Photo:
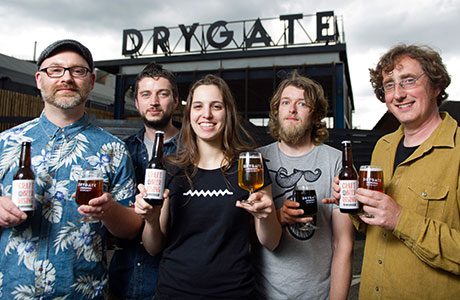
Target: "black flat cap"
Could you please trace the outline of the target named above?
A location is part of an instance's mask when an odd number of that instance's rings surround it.
[[[37,61],[37,65],[39,69],[44,60],[53,55],[64,50],[70,50],[74,51],[82,56],[87,62],[92,72],[94,68],[94,64],[91,52],[90,53],[89,49],[79,42],[75,40],[66,39],[64,40],[59,40],[51,44],[45,49],[43,51],[40,55]]]

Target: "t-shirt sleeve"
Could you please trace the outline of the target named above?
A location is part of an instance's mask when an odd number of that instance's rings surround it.
[[[264,175],[264,183],[263,187],[264,187],[268,186],[272,184],[272,182],[268,169],[265,159],[263,159]]]

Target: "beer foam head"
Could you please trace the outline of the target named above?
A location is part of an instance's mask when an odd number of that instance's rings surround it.
[[[304,184],[299,184],[295,186],[295,190],[301,191],[314,190],[314,187],[312,185]]]
[[[369,171],[373,172],[378,171],[382,171],[382,168],[378,166],[372,165],[364,165],[360,167],[360,170],[365,171]]]
[[[81,180],[103,180],[103,175],[101,170],[97,169],[84,169],[80,171],[80,175],[79,178]]]

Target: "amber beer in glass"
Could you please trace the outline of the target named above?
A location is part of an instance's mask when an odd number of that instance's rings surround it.
[[[243,152],[239,155],[238,170],[238,183],[240,187],[250,192],[251,193],[262,187],[264,183],[264,177],[263,173],[264,171],[262,157],[261,153],[257,152]]]
[[[35,176],[31,168],[31,142],[23,142],[19,161],[19,168],[13,178],[12,189],[12,201],[19,209],[27,214],[27,218],[32,217],[35,209],[34,182]]]
[[[102,178],[102,173],[98,170],[82,170],[81,173],[80,178],[77,183],[77,191],[76,200],[79,205],[88,205],[89,200],[102,196],[104,188],[104,181]]]
[[[371,190],[379,191],[380,192],[384,192],[383,183],[384,185],[383,176],[383,171],[381,167],[377,166],[367,165],[365,165],[360,167],[359,178],[359,187]]]
[[[353,159],[351,141],[343,141],[342,143],[344,147],[342,154],[342,168],[339,174],[340,197],[339,206],[340,212],[345,213],[356,215],[361,212],[361,206],[359,202],[356,197],[356,191],[358,187],[358,174],[353,164]]]
[[[103,182],[102,171],[95,169],[83,169],[77,182],[76,201],[78,205],[89,205],[89,201],[94,198],[102,196],[103,192]],[[98,222],[91,217],[83,217],[80,221],[87,222]]]

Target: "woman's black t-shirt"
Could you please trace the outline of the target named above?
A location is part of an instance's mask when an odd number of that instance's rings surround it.
[[[170,191],[170,211],[166,244],[160,264],[157,293],[159,299],[244,299],[250,297],[254,287],[254,281],[249,252],[250,235],[253,228],[252,215],[243,209],[235,206],[236,200],[248,199],[248,192],[238,187],[237,161],[224,175],[222,169],[210,170],[199,169],[193,178],[193,188],[191,188],[183,172],[176,173],[170,180],[168,187]],[[264,186],[271,184],[270,176],[265,171],[264,180]]]

